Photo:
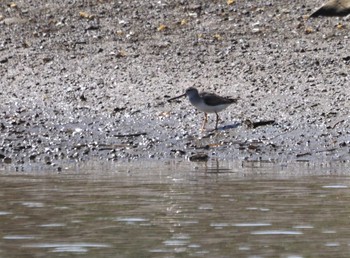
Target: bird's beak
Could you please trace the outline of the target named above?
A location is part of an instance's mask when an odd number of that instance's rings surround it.
[[[186,95],[187,94],[184,94],[180,95],[176,97],[171,98],[167,100],[169,102],[173,100],[178,99],[182,97],[185,97]]]

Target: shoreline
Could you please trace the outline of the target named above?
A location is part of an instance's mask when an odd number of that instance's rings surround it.
[[[1,45],[0,70],[2,92],[0,96],[0,164],[19,166],[34,164],[45,166],[55,164],[60,167],[72,160],[85,161],[96,159],[121,161],[154,159],[159,160],[185,159],[199,152],[204,152],[210,158],[259,161],[294,162],[300,160],[313,163],[348,162],[350,154],[350,99],[349,72],[350,60],[347,46],[350,42],[348,21],[342,18],[303,19],[321,4],[314,0],[306,4],[302,1],[271,3],[253,3],[245,1],[229,5],[224,1],[204,1],[199,4],[188,4],[183,1],[161,4],[157,1],[116,3],[107,1],[77,5],[29,3],[17,0],[15,7],[3,5],[0,10]],[[167,99],[181,94],[189,86],[195,86],[202,90],[226,96],[239,97],[240,101],[219,114],[222,120],[217,134],[198,132],[203,114],[195,111],[188,101],[166,103]],[[263,121],[275,121],[275,123],[253,128],[244,125],[244,120],[256,123]],[[213,126],[213,117],[209,115],[208,127]]]

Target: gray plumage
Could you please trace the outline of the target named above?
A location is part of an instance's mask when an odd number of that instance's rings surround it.
[[[237,99],[233,99],[228,97],[223,97],[213,93],[209,93],[205,92],[199,93],[197,89],[193,87],[186,88],[186,93],[168,100],[169,101],[185,96],[187,96],[191,104],[196,107],[200,111],[205,112],[204,122],[202,128],[203,130],[207,122],[207,113],[216,113],[216,120],[215,129],[217,129],[219,118],[218,112],[219,112],[225,109],[230,105],[237,102]]]

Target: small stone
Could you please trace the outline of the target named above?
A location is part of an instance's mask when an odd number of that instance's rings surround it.
[[[0,63],[3,64],[8,62],[8,58],[7,57],[3,57],[5,58],[0,59]]]
[[[51,165],[52,161],[51,163],[51,158],[47,156],[44,158],[44,160],[45,164],[50,165]]]
[[[12,159],[9,157],[5,157],[3,160],[4,163],[7,164],[11,164],[12,163]]]
[[[195,162],[201,162],[206,161],[210,158],[209,157],[206,153],[199,153],[192,155],[189,159],[190,161]]]
[[[20,24],[25,23],[26,21],[25,19],[14,17],[10,17],[12,18],[7,18],[3,19],[3,23],[7,25]]]

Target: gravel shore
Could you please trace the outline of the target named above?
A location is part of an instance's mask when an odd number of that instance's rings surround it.
[[[21,1],[2,3],[0,7],[0,159],[3,164],[38,164],[60,166],[66,162],[96,159],[122,161],[152,159],[186,159],[200,152],[209,158],[239,160],[289,162],[299,161],[314,162],[348,161],[350,156],[349,79],[350,62],[349,39],[350,25],[348,19],[335,17],[306,19],[320,5],[321,1],[220,1],[216,0],[192,1],[107,1]],[[226,96],[239,97],[239,101],[219,114],[222,120],[216,133],[211,131],[215,123],[215,115],[209,115],[208,132],[199,132],[204,114],[195,110],[188,100],[169,102],[165,101],[183,92],[189,86]]]

